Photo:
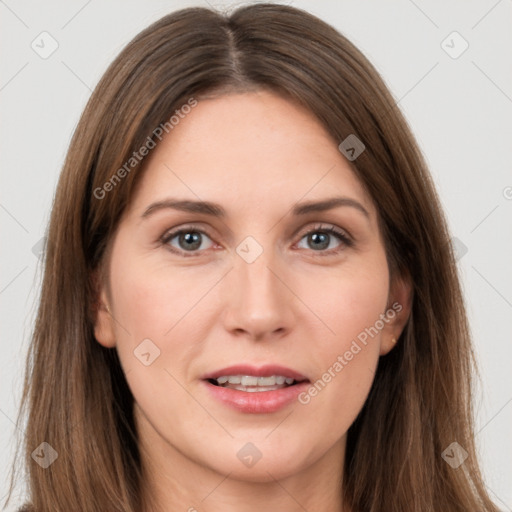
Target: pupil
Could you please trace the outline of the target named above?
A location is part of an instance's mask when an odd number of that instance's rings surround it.
[[[324,233],[315,233],[311,235],[311,238],[314,242],[313,246],[317,248],[324,248],[328,247],[328,236]],[[321,243],[316,243],[322,236],[324,240],[319,242]]]
[[[180,237],[181,240],[186,242],[185,249],[188,250],[192,249],[196,249],[200,247],[201,243],[199,239],[199,233],[186,233]]]

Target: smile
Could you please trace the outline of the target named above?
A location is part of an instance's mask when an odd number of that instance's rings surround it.
[[[260,377],[248,375],[228,375],[224,376],[221,376],[216,379],[211,379],[209,380],[212,384],[226,388],[248,392],[265,392],[285,388],[298,382],[295,379],[286,377],[281,375],[276,375],[265,377]]]

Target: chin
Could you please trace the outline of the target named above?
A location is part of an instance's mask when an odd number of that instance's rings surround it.
[[[253,442],[247,441],[243,442],[237,441],[233,443],[231,448],[222,449],[220,453],[214,454],[213,460],[207,460],[203,462],[216,472],[226,475],[231,479],[242,481],[264,483],[283,479],[300,472],[306,468],[312,463],[314,458],[304,450],[304,443],[298,443],[292,447],[289,443],[285,448],[282,442],[274,443],[262,440]]]

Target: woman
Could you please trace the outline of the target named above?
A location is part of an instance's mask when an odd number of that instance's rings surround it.
[[[186,9],[166,16],[139,34],[118,56],[95,89],[74,134],[57,190],[49,228],[41,302],[28,363],[24,399],[28,414],[25,443],[30,495],[26,511],[116,511],[223,510],[442,511],[497,510],[488,497],[477,465],[472,428],[471,393],[472,352],[462,297],[446,225],[432,181],[409,128],[375,69],[348,40],[314,16],[287,6],[260,4],[240,8],[228,17],[206,9]]]

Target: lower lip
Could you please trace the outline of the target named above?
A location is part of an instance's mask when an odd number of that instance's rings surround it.
[[[256,392],[246,392],[214,385],[207,381],[203,381],[207,388],[214,398],[222,402],[226,405],[241,412],[256,414],[273,413],[285,407],[293,402],[301,392],[306,390],[310,384],[307,381],[275,390]]]

